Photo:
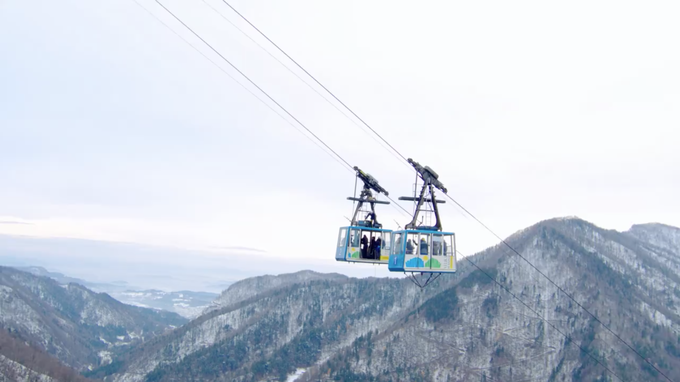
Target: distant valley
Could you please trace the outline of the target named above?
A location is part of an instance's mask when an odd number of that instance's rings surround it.
[[[15,268],[36,275],[52,278],[60,284],[77,283],[97,292],[106,293],[117,300],[123,303],[136,306],[173,312],[187,318],[195,318],[205,310],[219,294],[207,292],[186,291],[168,292],[157,290],[135,290],[125,282],[111,283],[95,283],[76,278],[72,278],[57,272],[51,272],[42,267],[34,266]]]
[[[103,293],[96,293],[76,283],[63,284],[45,276],[38,276],[9,267],[0,267],[0,328],[6,331],[11,337],[29,345],[39,352],[45,352],[71,368],[81,371],[92,369],[111,362],[113,358],[128,351],[134,345],[183,325],[189,320],[175,313],[137,307],[124,304]],[[12,361],[14,354],[2,354]]]
[[[124,303],[137,306],[174,312],[186,318],[194,318],[198,316],[211,305],[211,304],[219,295],[214,293],[189,291],[167,292],[156,290],[146,290],[142,291],[132,291],[116,292],[110,293],[111,296]]]

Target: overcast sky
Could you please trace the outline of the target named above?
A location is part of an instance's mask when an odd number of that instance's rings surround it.
[[[674,1],[637,2],[619,1],[311,1],[234,0],[232,4],[328,87],[403,154],[433,168],[454,198],[503,237],[543,219],[573,214],[606,228],[625,230],[635,223],[658,222],[680,226],[680,132],[680,48],[680,5]],[[350,216],[354,176],[131,0],[0,0],[0,233],[109,240],[219,251],[221,247],[252,247],[305,266],[304,259],[332,262],[338,227]],[[412,193],[413,172],[200,0],[167,0],[162,2],[351,163],[373,174],[394,198]],[[458,248],[466,254],[494,245],[497,240],[453,205],[443,206],[444,229],[457,232]],[[151,0],[137,0],[244,84],[232,69]],[[205,0],[277,57],[282,57],[219,0]],[[409,221],[395,209],[382,207],[378,215],[389,229]],[[338,272],[352,274],[348,264],[332,263]]]

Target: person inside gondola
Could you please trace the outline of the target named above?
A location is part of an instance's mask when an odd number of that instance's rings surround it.
[[[428,244],[425,239],[426,238],[421,238],[420,245],[420,255],[423,256],[428,255]]]
[[[371,236],[369,248],[367,258],[371,259],[375,259],[375,255],[376,239],[374,236]]]
[[[414,250],[414,245],[412,239],[408,239],[406,247],[406,254],[413,254]]]
[[[376,244],[374,248],[374,254],[373,258],[378,260],[380,259],[381,251],[381,247],[382,241],[380,237],[378,237],[376,241]]]
[[[368,246],[368,240],[365,234],[361,239],[361,258],[367,258]]]
[[[436,237],[433,240],[433,251],[432,255],[435,256],[441,256],[442,254],[441,249],[442,251],[442,243],[440,238]]]

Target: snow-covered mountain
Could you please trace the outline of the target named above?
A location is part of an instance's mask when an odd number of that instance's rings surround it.
[[[348,277],[338,274],[323,274],[307,270],[296,272],[297,273],[279,275],[277,276],[267,275],[250,278],[237,282],[221,293],[219,297],[213,300],[209,307],[204,311],[206,313],[238,303],[254,296],[295,284],[316,280],[346,280]]]
[[[25,266],[23,267],[13,267],[19,270],[30,273],[37,276],[42,276],[51,278],[63,285],[66,285],[70,283],[74,283],[82,285],[86,287],[90,288],[92,284],[84,280],[70,277],[58,272],[51,272],[43,267],[37,266]]]
[[[296,379],[300,381],[338,380],[345,381],[574,381],[617,380],[613,373],[625,381],[652,381],[665,379],[554,286],[501,244],[471,257],[493,280],[461,258],[457,275],[445,275],[422,291],[404,279],[356,279],[307,271],[294,274],[250,279],[230,286],[206,313],[184,326],[135,347],[117,359],[115,365],[92,374],[113,381],[252,381]],[[680,254],[677,228],[658,225],[635,226],[628,232],[607,231],[582,220],[571,218],[544,221],[510,236],[508,242],[575,299],[674,381],[680,379]],[[537,312],[538,316],[494,283],[494,279]],[[607,371],[582,350],[579,346],[611,370]]]
[[[185,319],[176,314],[126,305],[119,302],[105,294],[98,294],[78,284],[70,283],[65,286],[50,278],[35,275],[12,268],[0,267],[0,327],[9,330],[16,337],[22,339],[56,357],[66,364],[79,370],[96,367],[111,361],[112,357],[137,343],[155,336],[185,323]]]
[[[124,281],[101,283],[93,282],[77,278],[70,277],[59,272],[52,272],[41,266],[13,266],[13,268],[30,273],[34,275],[48,277],[53,279],[63,286],[72,283],[79,284],[93,291],[100,293],[106,293],[110,295],[114,293],[137,289],[140,288],[130,285]]]
[[[633,225],[631,229],[626,233],[638,239],[642,242],[653,246],[657,248],[661,248],[676,253],[679,247],[680,249],[680,229],[674,227],[656,223],[650,224]]]

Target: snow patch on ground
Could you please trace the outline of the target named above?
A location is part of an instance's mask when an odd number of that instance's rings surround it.
[[[100,362],[101,365],[107,365],[111,363],[112,361],[112,355],[114,354],[108,351],[100,351],[98,354],[99,357],[101,361]]]
[[[48,376],[34,371],[2,355],[0,355],[0,380],[10,380],[18,382],[53,382],[55,380]],[[12,379],[7,378],[9,375]]]
[[[670,319],[668,319],[665,315],[644,302],[640,302],[641,310],[647,314],[649,318],[657,324],[662,326],[671,327],[673,323]]]
[[[306,372],[306,369],[302,368],[298,368],[294,373],[288,376],[286,382],[293,382],[295,381]]]

